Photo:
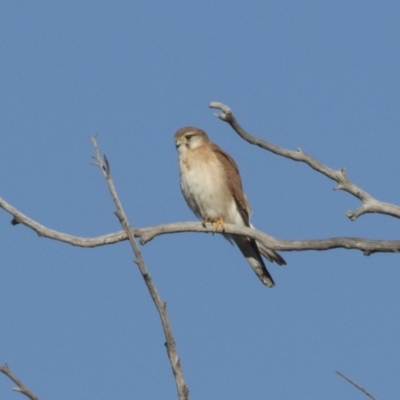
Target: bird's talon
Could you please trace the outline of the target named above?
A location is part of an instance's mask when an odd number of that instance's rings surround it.
[[[224,233],[225,229],[225,223],[223,219],[224,218],[219,218],[212,221],[215,225],[213,229],[213,233],[215,233],[221,225],[222,232],[223,231]]]

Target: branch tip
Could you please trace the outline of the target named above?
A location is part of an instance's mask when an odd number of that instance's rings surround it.
[[[9,379],[17,385],[18,386],[11,389],[15,391],[19,392],[23,394],[27,397],[32,400],[39,400],[39,398],[25,386],[23,382],[12,372],[7,364],[2,364],[4,365],[0,365],[0,372],[1,372],[6,375]]]
[[[355,382],[339,371],[336,371],[337,376],[338,375],[348,382],[363,393],[372,400],[377,400],[374,396],[361,386]]]
[[[351,221],[354,221],[357,217],[356,218],[356,213],[352,211],[348,211],[347,210],[346,215]]]
[[[214,116],[226,122],[231,122],[233,118],[233,116],[232,112],[230,108],[224,104],[219,102],[210,102],[209,104],[209,108],[213,108],[218,109],[222,111],[220,114],[214,113]]]

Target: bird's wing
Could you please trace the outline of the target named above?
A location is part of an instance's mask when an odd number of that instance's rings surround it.
[[[231,156],[222,150],[218,145],[212,144],[212,149],[217,158],[222,165],[224,169],[228,186],[231,193],[235,200],[238,207],[240,213],[246,226],[250,226],[249,220],[251,213],[251,208],[245,195],[242,186],[239,170],[235,162]]]

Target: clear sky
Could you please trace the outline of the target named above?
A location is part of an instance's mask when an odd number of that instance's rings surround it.
[[[101,172],[89,164],[93,151],[88,136],[96,133],[102,150],[109,157],[116,186],[132,226],[147,226],[170,222],[195,220],[180,194],[178,166],[173,134],[180,126],[193,125],[205,129],[213,140],[232,155],[237,162],[253,209],[253,225],[281,239],[329,238],[336,235],[399,240],[399,221],[387,216],[365,215],[351,223],[344,214],[360,204],[347,193],[332,191],[334,183],[304,165],[276,156],[244,142],[207,107],[211,100],[228,104],[244,127],[253,134],[287,149],[301,148],[332,168],[346,167],[349,178],[380,200],[400,204],[398,176],[400,137],[400,1],[349,1],[88,1],[59,2],[6,1],[0,3],[0,196],[23,212],[52,229],[81,236],[95,236],[121,230]],[[277,286],[273,289],[264,288],[237,249],[219,236],[192,233],[161,236],[143,247],[143,256],[162,297],[166,301],[191,399],[358,399],[366,397],[334,374],[339,369],[382,400],[400,397],[400,339],[399,254],[376,254],[366,258],[360,251],[298,252],[283,253],[288,266],[269,265]],[[176,399],[176,390],[166,355],[160,323],[126,242],[102,248],[82,249],[41,238],[23,226],[11,227],[9,214],[0,211],[0,322],[0,363],[6,362],[41,399]],[[12,382],[0,376],[0,398],[8,400],[22,396],[11,392]]]

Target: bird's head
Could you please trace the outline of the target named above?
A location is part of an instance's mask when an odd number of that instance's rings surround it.
[[[206,133],[202,130],[198,128],[192,127],[182,127],[175,133],[174,137],[177,149],[180,152],[184,151],[188,149],[193,149],[205,144],[210,141]]]

